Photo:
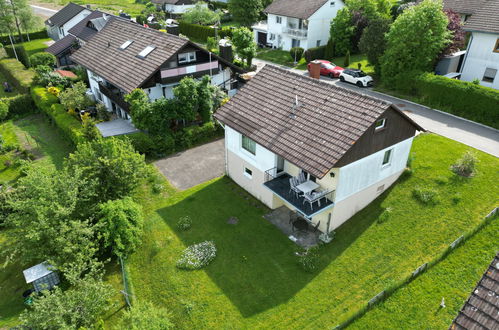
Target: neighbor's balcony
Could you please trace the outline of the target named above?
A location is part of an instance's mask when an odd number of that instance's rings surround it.
[[[129,112],[129,109],[130,105],[124,99],[124,94],[119,88],[99,82],[99,88],[101,93],[107,97],[112,101],[118,106],[124,110],[128,112]]]
[[[287,27],[284,31],[284,33],[291,37],[304,39],[308,37],[308,31],[307,29],[303,29],[293,28]]]
[[[297,194],[291,190],[290,181],[292,176],[284,172],[277,173],[276,168],[272,168],[265,172],[265,179],[264,186],[270,190],[281,199],[291,205],[300,213],[309,218],[316,214],[334,206],[334,201],[335,191],[329,191],[320,186],[314,190],[317,192],[323,191],[325,195],[311,204],[305,200],[303,194]]]
[[[161,70],[161,78],[167,80],[188,75],[196,75],[210,73],[210,69],[214,73],[218,73],[219,65],[219,61],[212,61],[210,62],[202,63],[198,63],[191,65],[183,66],[175,68]]]

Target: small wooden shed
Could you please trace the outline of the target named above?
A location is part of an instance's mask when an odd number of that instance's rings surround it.
[[[27,284],[32,283],[36,292],[43,290],[49,290],[60,283],[59,277],[53,266],[46,262],[44,262],[23,271],[24,276]]]

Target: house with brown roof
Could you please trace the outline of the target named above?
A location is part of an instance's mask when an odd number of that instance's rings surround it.
[[[459,14],[460,14],[462,22],[466,22],[476,11],[480,9],[487,0],[443,0],[444,9],[449,9]]]
[[[464,26],[465,30],[471,33],[471,35],[462,67],[461,76],[461,80],[470,81],[478,79],[481,85],[492,88],[499,89],[499,77],[498,73],[499,69],[499,0],[486,0],[483,4],[467,21]]]
[[[327,44],[330,36],[330,23],[340,9],[344,7],[344,0],[275,0],[263,11],[267,16],[267,21],[260,22],[253,26],[255,41],[261,46],[266,46],[285,50],[289,50],[294,47],[300,47],[306,49],[316,47]]]
[[[128,103],[124,100],[124,96],[136,89],[143,89],[152,101],[163,97],[168,98],[173,98],[173,89],[185,76],[199,77],[210,75],[212,84],[222,87],[231,97],[237,89],[236,74],[244,71],[238,67],[186,39],[167,33],[144,27],[139,24],[127,20],[111,17],[104,27],[70,57],[73,61],[87,69],[91,90],[97,101],[101,102],[111,111],[121,118],[130,120]]]
[[[216,112],[215,117],[225,128],[226,161],[226,174],[254,196],[272,209],[284,206],[297,213],[323,233],[332,231],[371,202],[391,186],[405,170],[414,135],[423,129],[392,104],[351,90],[339,87],[276,67],[267,65],[228,102]]]
[[[45,24],[49,37],[56,41],[61,39],[68,35],[68,31],[77,24],[83,19],[91,13],[90,9],[71,2],[67,4],[67,5],[45,21]]]

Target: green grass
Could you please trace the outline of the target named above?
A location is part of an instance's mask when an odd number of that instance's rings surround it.
[[[15,89],[12,83],[12,82],[9,81],[1,71],[0,72],[0,98],[10,97],[14,96],[18,94],[17,90]],[[3,83],[7,81],[11,87],[13,91],[13,92],[8,93],[4,91],[3,84]]]
[[[48,38],[46,39],[38,39],[27,42],[25,42],[22,44],[24,47],[28,55],[29,56],[33,55],[33,54],[45,51],[45,49],[49,46],[45,43],[52,40],[53,39]]]
[[[262,217],[268,210],[264,208],[228,178],[217,179],[183,192],[168,191],[168,197],[152,195],[145,190],[139,197],[146,211],[146,232],[142,248],[130,258],[129,263],[137,299],[150,301],[161,306],[166,306],[173,312],[174,320],[180,328],[325,328],[337,325],[354,313],[377,293],[404,278],[420,265],[438,256],[452,241],[479,223],[482,217],[498,204],[499,189],[497,185],[499,160],[492,156],[476,151],[479,162],[477,175],[472,180],[454,177],[449,168],[469,147],[436,135],[421,135],[415,139],[413,150],[413,175],[399,182],[338,229],[335,240],[320,250],[319,272],[312,274],[304,273],[298,265],[294,253],[299,249],[279,231]],[[205,240],[214,240],[219,251],[214,262],[202,271],[180,271],[174,265],[185,246]],[[440,203],[434,206],[424,206],[412,197],[414,186],[436,189],[439,193]],[[180,217],[188,215],[194,220],[190,231],[180,232],[175,225]],[[392,209],[390,218],[381,224],[377,224],[377,218],[387,206]],[[241,221],[235,227],[225,222],[233,215]],[[458,192],[462,197],[457,205],[451,200]],[[426,319],[418,319],[423,327]]]
[[[93,9],[98,9],[115,14],[117,14],[121,8],[123,10],[127,13],[132,15],[136,15],[140,14],[145,7],[145,5],[138,3],[134,0],[92,0],[88,1],[84,0],[37,0],[29,2],[36,3],[42,5],[45,3],[49,4],[53,4],[59,6],[64,6],[71,2],[84,6],[90,4]]]
[[[449,255],[444,260],[409,284],[398,291],[392,296],[356,321],[348,329],[360,329],[444,329],[449,327],[473,289],[487,268],[499,248],[497,240],[499,236],[499,219],[496,218],[474,236]],[[441,298],[445,298],[445,308],[440,308]]]

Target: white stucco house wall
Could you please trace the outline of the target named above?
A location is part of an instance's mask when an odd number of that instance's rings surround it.
[[[323,233],[328,233],[339,226],[378,197],[398,179],[406,167],[414,135],[423,129],[391,104],[351,91],[346,90],[272,66],[266,65],[253,79],[216,113],[215,118],[225,127],[226,173],[230,178],[271,209],[275,209],[283,206],[302,217]],[[301,176],[314,187],[314,191],[323,196],[309,204],[302,195],[296,195],[291,191],[290,180]],[[318,101],[312,95],[324,95]]]
[[[330,35],[330,23],[340,9],[344,7],[344,2],[341,0],[313,0],[309,1],[293,0],[276,0],[263,11],[267,14],[267,21],[257,23],[253,27],[255,40],[259,45],[288,50],[294,47],[300,47],[306,49],[325,45],[329,39]]]
[[[45,24],[49,37],[56,41],[60,40],[69,34],[69,30],[92,13],[91,9],[70,2],[70,3],[56,13],[51,17],[45,21]]]
[[[188,10],[195,7],[197,0],[152,0],[151,2],[155,4],[157,8],[162,10],[174,16],[179,16],[183,14]],[[202,6],[207,8],[207,4],[205,1]]]
[[[483,86],[499,89],[499,0],[489,0],[467,21],[464,27],[471,35],[462,67],[461,76],[461,80],[470,81],[478,79]]]

